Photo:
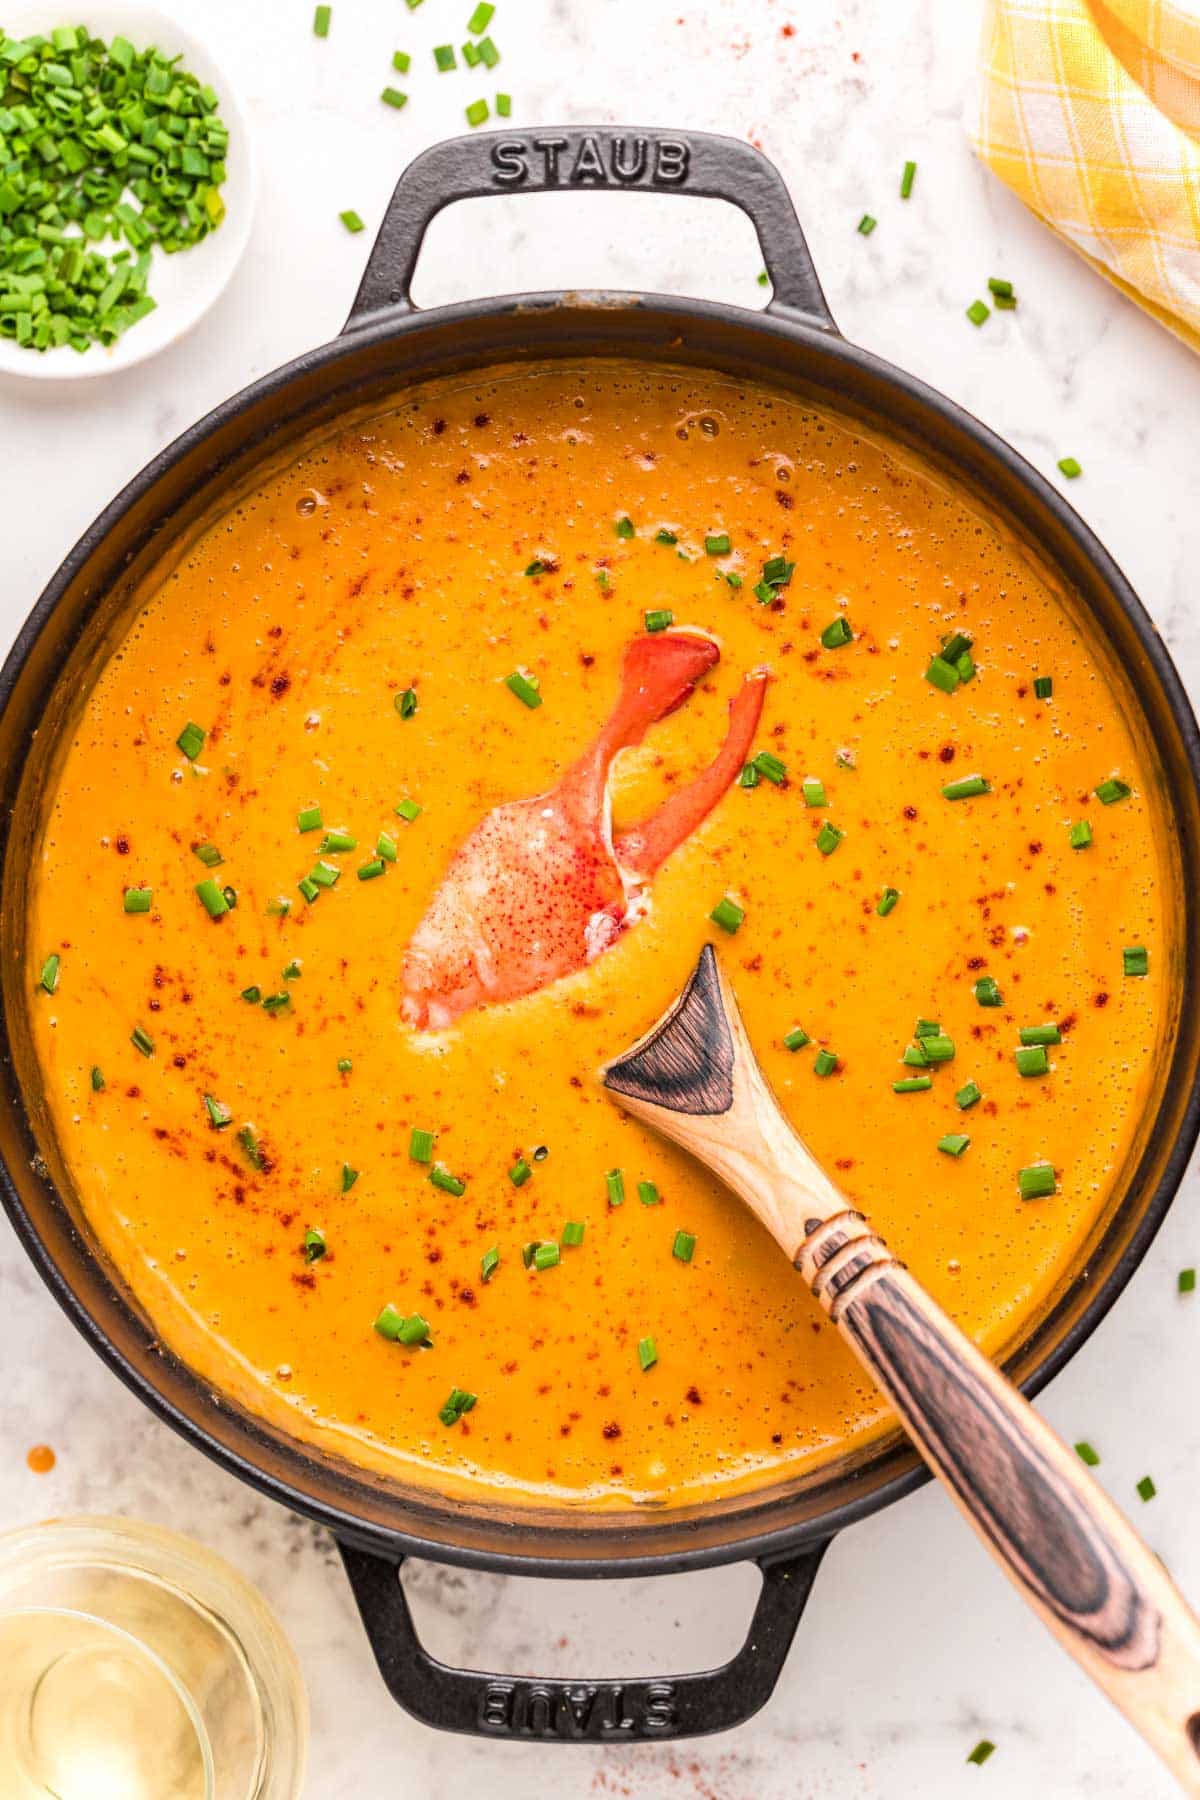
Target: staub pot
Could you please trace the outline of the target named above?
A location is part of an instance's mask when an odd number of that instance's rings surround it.
[[[249,387],[186,432],[127,486],[73,549],[29,616],[0,676],[0,782],[3,786],[3,1108],[0,1125],[4,1201],[20,1239],[58,1301],[99,1354],[158,1415],[229,1471],[334,1532],[383,1677],[397,1700],[429,1725],[499,1738],[639,1741],[718,1731],[747,1719],[771,1694],[826,1546],[841,1528],[909,1492],[924,1474],[901,1435],[803,1477],[702,1506],[634,1513],[452,1501],[340,1462],[277,1431],[201,1382],[166,1349],[93,1240],[54,1143],[30,1041],[25,906],[41,804],[60,739],[142,572],[257,464],[301,434],[430,376],[559,358],[619,357],[703,367],[812,396],[953,469],[956,481],[1037,550],[1122,666],[1176,828],[1180,953],[1151,1129],[1072,1281],[1006,1359],[1009,1373],[1031,1394],[1077,1350],[1127,1282],[1172,1200],[1197,1133],[1200,1014],[1196,967],[1200,933],[1200,747],[1192,711],[1161,641],[1120,571],[1061,497],[1006,444],[945,398],[841,338],[826,303],[787,191],[774,167],[746,144],[704,134],[569,127],[450,140],[419,157],[399,180],[342,335]],[[669,1679],[553,1681],[449,1669],[420,1645],[397,1574],[409,1554],[487,1570],[547,1576],[641,1575],[753,1559],[763,1580],[744,1646],[724,1667]],[[773,294],[764,312],[648,294],[539,292],[420,312],[409,291],[425,228],[447,203],[487,194],[623,188],[715,197],[742,207],[757,229]]]

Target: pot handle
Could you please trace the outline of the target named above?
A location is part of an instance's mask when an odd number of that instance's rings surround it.
[[[599,1679],[544,1679],[453,1668],[433,1658],[419,1640],[400,1579],[403,1557],[371,1554],[338,1539],[338,1545],[378,1668],[392,1697],[423,1724],[458,1733],[512,1741],[631,1742],[673,1739],[722,1731],[742,1723],[762,1707],[774,1689],[829,1539],[789,1557],[759,1560],[762,1585],[745,1643],[730,1661],[718,1668],[671,1678]]]
[[[505,193],[636,189],[720,199],[737,205],[753,222],[774,293],[766,309],[824,331],[837,331],[788,192],[778,169],[748,142],[702,132],[675,133],[602,126],[564,126],[523,132],[505,131],[456,137],[437,144],[414,159],[400,176],[372,249],[344,331],[354,331],[391,314],[415,311],[410,285],[429,223],[445,206],[460,200]]]

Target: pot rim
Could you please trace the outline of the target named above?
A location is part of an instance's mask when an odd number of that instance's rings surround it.
[[[985,456],[996,459],[1057,523],[1114,598],[1138,639],[1173,722],[1193,785],[1200,794],[1200,731],[1183,683],[1153,622],[1114,560],[1060,492],[1008,442],[941,392],[819,323],[783,305],[765,311],[680,296],[606,289],[581,292],[550,290],[499,296],[423,310],[404,305],[373,316],[260,377],[204,414],[142,468],[87,528],[50,579],[17,635],[0,671],[0,715],[5,711],[30,654],[65,592],[125,516],[175,465],[256,404],[287,393],[303,375],[322,374],[363,350],[403,344],[413,334],[449,326],[550,312],[594,319],[598,312],[650,311],[680,325],[719,324],[753,336],[758,360],[771,340],[804,344],[817,355],[868,374],[908,398],[935,432],[951,427],[971,437]],[[363,1549],[501,1573],[569,1578],[644,1575],[691,1570],[751,1559],[770,1561],[822,1542],[911,1492],[931,1477],[903,1437],[881,1440],[856,1475],[882,1469],[867,1490],[844,1498],[812,1518],[752,1530],[724,1541],[625,1554],[617,1526],[600,1553],[537,1555],[484,1545],[450,1543],[378,1523],[273,1474],[248,1451],[225,1445],[125,1356],[75,1291],[24,1206],[6,1163],[0,1159],[0,1197],[26,1253],[73,1324],[126,1386],[164,1422],[229,1473]],[[1160,1175],[1107,1275],[1019,1384],[1029,1398],[1038,1394],[1094,1332],[1137,1269],[1176,1195],[1200,1130],[1200,1071],[1196,1073]],[[511,360],[537,362],[574,356],[648,359],[653,353],[635,342],[565,352],[524,340],[513,346]],[[747,1505],[766,1513],[782,1496],[767,1486],[745,1495]],[[1041,1333],[1086,1277],[1078,1274],[1033,1334]],[[537,1509],[515,1511],[517,1527],[533,1528]],[[510,1523],[497,1519],[480,1527],[503,1535]],[[674,1524],[683,1533],[693,1522],[680,1510]],[[672,1514],[666,1509],[654,1522],[669,1532]],[[304,417],[302,411],[280,421],[283,432]],[[580,1527],[595,1526],[595,1515],[580,1510]],[[670,362],[670,344],[654,360]]]

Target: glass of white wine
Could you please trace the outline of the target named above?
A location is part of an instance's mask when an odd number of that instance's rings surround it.
[[[116,1518],[58,1520],[0,1536],[0,1794],[7,1800],[298,1800],[303,1782],[308,1730],[307,1700],[296,1659],[263,1600],[234,1569],[199,1544],[156,1527]]]

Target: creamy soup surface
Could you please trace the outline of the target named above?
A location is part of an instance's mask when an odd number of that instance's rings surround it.
[[[499,372],[481,384],[434,385],[310,448],[211,525],[150,592],[83,705],[44,820],[30,920],[31,987],[45,957],[59,957],[55,989],[34,994],[35,1036],[59,1144],[95,1229],[162,1334],[203,1376],[306,1440],[440,1489],[605,1504],[692,1501],[798,1473],[884,1429],[888,1412],[764,1232],[713,1179],[622,1113],[597,1085],[596,1068],[648,1028],[714,941],[769,1079],[812,1150],[938,1299],[989,1352],[1013,1342],[1077,1260],[1136,1141],[1164,1028],[1165,914],[1173,867],[1145,755],[1092,647],[1032,564],[934,474],[827,413],[714,376],[604,364]],[[415,1030],[401,1018],[401,958],[457,848],[491,807],[550,789],[602,731],[647,611],[713,636],[722,654],[692,695],[614,762],[610,792],[617,831],[650,812],[713,759],[745,676],[771,673],[753,749],[760,778],[735,782],[649,883],[643,914],[587,967],[512,1003],[471,1007],[444,1030]],[[953,633],[969,635],[975,672],[948,693],[925,678],[932,657]],[[1018,1070],[1021,1027],[1059,1025],[1042,1075]],[[953,1060],[905,1064],[920,1019],[936,1023]],[[428,1322],[428,1344],[397,1342],[374,1327],[384,1308]],[[1023,1201],[1018,1172],[1048,1161],[1055,1194]],[[207,880],[237,901],[214,919],[196,889]],[[321,862],[341,875],[307,899],[299,886]],[[977,773],[990,791],[954,801],[942,789]],[[558,1245],[556,1266],[524,1266],[532,1243]],[[1094,790],[1114,777],[1133,791],[1105,805]],[[1148,975],[1124,973],[1129,947],[1145,949]],[[929,1090],[897,1094],[892,1083],[926,1072]],[[541,702],[530,707],[505,679],[517,672]]]

